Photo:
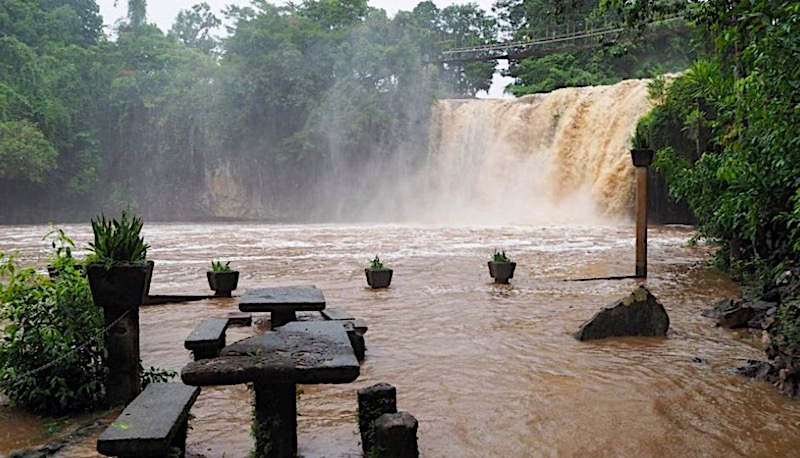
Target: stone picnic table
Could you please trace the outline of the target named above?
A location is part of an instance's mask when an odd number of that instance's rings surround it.
[[[360,368],[344,327],[339,321],[319,321],[299,322],[295,321],[287,324],[272,332],[238,341],[222,349],[219,357],[192,362],[183,368],[180,376],[185,384],[196,386],[228,385],[253,383],[255,395],[255,424],[256,456],[272,458],[297,456],[297,429],[296,384],[336,384],[353,382],[360,374]]]
[[[239,309],[243,312],[271,312],[270,319],[272,329],[296,320],[296,311],[320,311],[325,309],[326,303],[322,291],[312,285],[304,286],[272,287],[260,287],[247,289],[239,301]]]

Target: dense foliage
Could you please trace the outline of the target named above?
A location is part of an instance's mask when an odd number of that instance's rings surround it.
[[[714,0],[694,3],[691,8],[707,52],[686,74],[672,81],[660,80],[654,87],[654,97],[659,104],[640,124],[638,129],[658,151],[657,166],[667,177],[673,195],[687,202],[697,217],[699,235],[717,245],[716,257],[719,266],[766,291],[776,286],[776,279],[786,275],[787,270],[797,272],[800,249],[800,127],[800,41],[800,6],[797,2],[766,0],[731,2]],[[797,304],[795,300],[784,300],[779,309],[776,341],[793,359],[800,349]],[[641,1],[625,6],[632,15],[642,17],[648,14],[650,2]]]
[[[656,148],[661,149],[657,165],[668,175],[673,194],[689,203],[699,220],[701,234],[718,244],[720,265],[744,268],[746,272],[767,271],[781,264],[795,265],[800,247],[800,157],[797,153],[800,137],[798,133],[800,66],[796,60],[800,47],[795,38],[800,31],[800,6],[792,2],[757,1],[732,6],[726,2],[704,2],[698,7],[696,19],[707,32],[711,51],[706,59],[698,61],[688,73],[672,82],[667,91],[660,91],[661,104],[642,122]]]
[[[518,96],[566,87],[612,84],[627,78],[648,78],[655,73],[683,71],[690,66],[694,55],[690,41],[691,34],[684,21],[677,20],[655,24],[647,27],[641,22],[640,27],[624,29],[614,33],[578,42],[567,41],[559,51],[511,62],[505,74],[515,78],[515,83],[507,90]],[[516,40],[538,39],[563,33],[576,27],[590,29],[606,27],[624,20],[626,15],[613,9],[601,10],[598,0],[499,0],[494,3],[506,32]],[[681,1],[661,0],[655,3],[657,11],[648,17],[647,22],[656,21],[681,13],[686,3]]]
[[[332,217],[355,208],[368,197],[365,192],[426,155],[426,123],[436,95],[470,96],[489,87],[495,64],[443,65],[425,61],[451,46],[491,43],[496,37],[494,20],[473,4],[439,8],[429,0],[392,18],[362,0],[309,0],[278,6],[265,2],[227,9],[228,38],[218,40],[220,19],[203,2],[179,14],[168,34],[147,22],[146,1],[128,0],[128,18],[117,24],[113,41],[103,34],[97,4],[91,0],[72,0],[64,2],[11,0],[0,3],[0,214],[3,220],[87,219],[100,208],[119,209],[131,202],[146,218],[190,218],[216,214],[287,219]],[[350,199],[354,203],[344,207],[337,203]],[[348,195],[329,192],[335,187]]]
[[[0,323],[4,323],[0,348],[0,389],[17,404],[40,412],[55,413],[88,410],[99,406],[104,398],[103,382],[104,374],[103,360],[105,353],[102,331],[103,317],[102,310],[94,306],[88,282],[80,269],[76,269],[75,261],[69,254],[68,245],[58,244],[50,264],[55,267],[53,278],[38,274],[34,269],[19,267],[11,255],[0,253],[0,311]],[[62,235],[60,241],[69,241]]]

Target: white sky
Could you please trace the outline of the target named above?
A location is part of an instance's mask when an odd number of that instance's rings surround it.
[[[180,10],[190,8],[195,4],[205,1],[210,5],[213,11],[221,17],[220,11],[226,6],[232,4],[245,6],[250,4],[250,0],[149,0],[147,6],[148,21],[156,23],[162,30],[167,31],[171,28],[172,22]],[[127,0],[116,0],[117,6],[114,6],[115,0],[97,0],[105,23],[108,27],[127,14]],[[385,9],[390,17],[400,10],[410,11],[422,0],[369,0],[369,6]],[[490,13],[493,0],[433,0],[435,4],[441,8],[453,4],[476,3]],[[489,97],[502,97],[504,87],[513,79],[500,77],[497,73],[489,93]],[[272,4],[282,4],[283,0],[274,0]],[[502,60],[501,65],[506,64]]]

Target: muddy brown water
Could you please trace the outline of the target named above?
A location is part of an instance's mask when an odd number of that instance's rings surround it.
[[[212,258],[226,260],[242,272],[238,294],[248,287],[314,284],[323,290],[329,307],[346,309],[368,321],[367,354],[357,381],[352,384],[305,386],[298,402],[299,452],[306,457],[360,456],[356,421],[356,389],[384,381],[398,387],[398,405],[420,421],[419,446],[424,457],[621,456],[673,457],[678,456],[795,456],[800,435],[800,405],[776,393],[768,384],[727,374],[727,368],[762,355],[753,336],[717,329],[698,313],[714,300],[738,294],[738,286],[705,266],[707,248],[686,246],[690,231],[680,227],[650,228],[649,288],[666,306],[672,322],[667,339],[630,338],[588,343],[574,341],[572,333],[601,306],[632,291],[636,280],[574,282],[567,279],[631,274],[634,268],[633,226],[490,226],[356,225],[148,224],[144,232],[155,267],[151,294],[204,294],[208,288],[204,274]],[[187,448],[192,456],[245,457],[250,450],[250,394],[245,386],[205,388],[194,408]],[[235,298],[146,307],[141,312],[141,342],[144,365],[180,370],[191,358],[182,341],[200,320],[236,310]],[[20,259],[44,267],[50,246],[40,238],[49,230],[44,226],[1,226],[0,251],[18,250]],[[42,442],[41,421],[8,408],[1,417],[0,454]],[[510,287],[491,284],[486,263],[493,249],[504,249],[519,266]],[[376,253],[395,271],[391,288],[379,291],[367,289],[363,269]],[[57,457],[95,457],[94,436],[61,451]],[[266,331],[263,326],[230,329],[228,342]],[[89,225],[64,227],[82,246],[88,241]]]

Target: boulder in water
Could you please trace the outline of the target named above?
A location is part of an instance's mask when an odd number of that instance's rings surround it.
[[[665,336],[669,326],[669,318],[664,307],[650,292],[645,286],[639,286],[634,292],[622,299],[607,305],[592,318],[581,325],[575,336],[578,340],[589,340],[623,336]]]

